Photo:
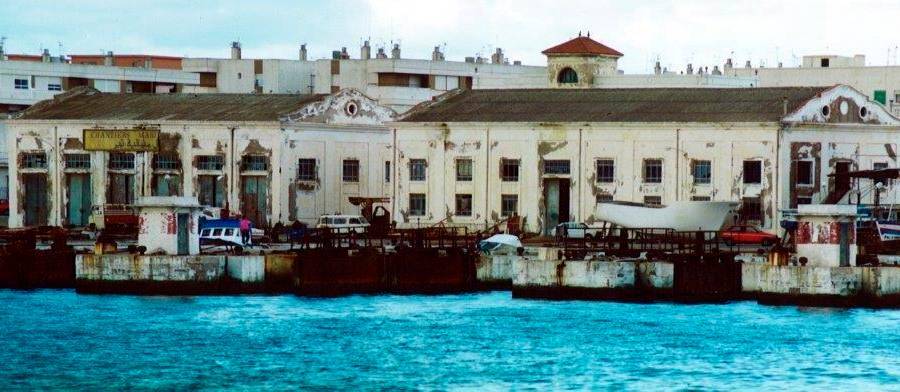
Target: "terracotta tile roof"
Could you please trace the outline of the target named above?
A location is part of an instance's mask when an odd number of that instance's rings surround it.
[[[39,102],[23,112],[18,119],[27,120],[87,120],[184,121],[279,121],[282,116],[298,110],[307,104],[324,99],[325,95],[253,94],[167,94],[132,93],[125,94],[103,93],[88,87],[80,87],[58,95],[52,99]]]
[[[622,53],[598,42],[586,36],[579,36],[556,46],[547,49],[541,52],[546,55],[555,54],[580,54],[601,55],[619,57],[623,57]]]
[[[622,89],[504,89],[466,90],[455,93],[449,93],[436,101],[424,103],[412,109],[402,118],[401,122],[776,122],[784,118],[785,100],[789,114],[820,93],[832,87],[778,87],[774,88],[644,88]]]

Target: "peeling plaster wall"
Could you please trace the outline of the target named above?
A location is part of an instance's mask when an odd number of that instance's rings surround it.
[[[518,195],[518,213],[525,217],[525,229],[532,232],[542,232],[544,217],[544,180],[550,178],[570,179],[569,208],[571,220],[593,222],[597,195],[610,194],[615,200],[643,202],[645,196],[659,196],[664,204],[690,199],[693,195],[710,196],[712,200],[739,200],[745,196],[763,196],[766,228],[777,227],[774,182],[778,126],[774,124],[723,125],[719,124],[624,124],[530,123],[513,124],[460,123],[405,125],[397,129],[398,183],[395,217],[399,225],[433,224],[444,221],[480,229],[500,220],[501,194]],[[763,161],[763,184],[746,186],[741,182],[744,159],[759,159]],[[694,159],[712,160],[712,183],[707,185],[694,185],[690,162]],[[643,159],[663,159],[663,181],[657,185],[643,183]],[[612,159],[615,163],[615,182],[599,184],[596,179],[596,159]],[[519,182],[502,182],[500,176],[502,159],[519,159]],[[426,193],[427,214],[421,218],[408,215],[410,193]],[[426,182],[409,181],[409,159],[426,159],[428,163]],[[570,175],[544,175],[543,160],[570,160]],[[456,182],[456,161],[460,158],[473,159],[473,182]],[[472,217],[455,216],[455,195],[459,194],[473,194]]]
[[[83,150],[82,134],[85,128],[127,129],[143,126],[161,131],[161,140],[178,141],[165,148],[180,155],[182,171],[182,194],[186,196],[198,196],[197,176],[201,174],[218,174],[224,176],[229,203],[233,211],[237,209],[239,187],[230,180],[232,169],[236,174],[239,161],[232,159],[230,146],[231,128],[235,128],[236,138],[250,139],[249,134],[263,141],[264,148],[277,149],[282,143],[278,123],[210,123],[184,122],[156,124],[140,122],[109,122],[13,120],[9,125],[10,154],[18,157],[22,152],[45,151],[48,159],[49,225],[63,225],[66,221],[66,200],[65,177],[68,172],[91,173],[92,204],[97,206],[106,204],[106,191],[108,187],[108,152],[90,152]],[[152,152],[137,152],[135,156],[135,169],[127,171],[134,174],[135,197],[151,196],[152,178]],[[10,197],[10,227],[19,227],[23,225],[23,192],[20,181],[12,181],[22,174],[18,165],[11,165],[10,194],[18,197]],[[197,155],[224,155],[225,166],[221,172],[201,172],[194,167]],[[88,153],[91,157],[91,170],[64,169],[64,156],[69,153]]]
[[[900,139],[900,126],[872,127],[863,127],[848,125],[828,127],[806,124],[804,125],[793,125],[785,129],[781,137],[781,145],[786,147],[781,148],[779,160],[785,168],[779,179],[779,188],[786,190],[778,208],[783,209],[791,208],[791,199],[787,191],[792,188],[793,184],[789,169],[792,161],[796,159],[809,159],[815,162],[814,171],[815,185],[807,187],[797,186],[800,195],[812,197],[813,203],[819,203],[826,198],[833,186],[833,180],[827,176],[834,173],[836,162],[847,161],[851,162],[851,170],[872,170],[876,163],[885,163],[891,168],[900,167],[896,153]],[[881,193],[881,204],[900,203],[900,191],[894,187]],[[871,181],[861,181],[862,203],[874,203],[874,193],[870,191]],[[856,203],[856,195],[852,189],[839,203],[847,203],[850,195]],[[790,146],[795,146],[793,155]]]
[[[315,223],[319,216],[332,213],[359,214],[359,207],[349,204],[349,196],[374,197],[391,197],[391,183],[384,181],[384,162],[393,160],[390,133],[385,129],[332,129],[319,125],[311,124],[307,126],[289,127],[285,129],[281,165],[282,181],[275,189],[286,197],[280,201],[278,221],[290,222],[296,219],[309,224]],[[298,181],[298,163],[300,159],[316,159],[316,178],[312,181]],[[359,160],[359,182],[343,182],[343,162],[346,158]]]

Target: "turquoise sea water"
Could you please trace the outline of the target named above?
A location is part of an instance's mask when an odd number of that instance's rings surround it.
[[[602,302],[512,300],[508,292],[439,296],[356,296],[332,299],[313,299],[290,296],[158,297],[78,295],[71,291],[46,290],[30,292],[0,291],[0,390],[35,389],[117,390],[122,389],[353,389],[521,390],[592,389],[682,389],[845,390],[900,389],[900,311],[812,309],[762,306],[748,301],[726,305],[630,304]]]

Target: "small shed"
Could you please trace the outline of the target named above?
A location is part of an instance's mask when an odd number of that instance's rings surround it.
[[[856,265],[857,246],[856,241],[856,227],[857,205],[838,205],[812,204],[799,206],[797,215],[798,225],[796,239],[798,257],[805,257],[811,266],[839,267]]]
[[[146,247],[148,252],[153,253],[162,252],[168,255],[195,255],[200,253],[199,234],[199,222],[202,211],[202,207],[196,197],[154,197],[141,197],[135,205],[139,210],[139,226],[138,245]]]

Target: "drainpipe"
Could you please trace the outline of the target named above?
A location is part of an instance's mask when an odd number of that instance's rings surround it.
[[[679,201],[680,197],[681,188],[680,177],[680,161],[681,157],[680,150],[680,128],[676,128],[676,161],[675,159],[676,166],[676,170],[675,177],[676,175],[675,194],[675,201]]]
[[[54,125],[53,140],[54,151],[53,151],[56,176],[56,180],[52,186],[58,202],[55,209],[55,213],[54,222],[56,226],[62,226],[61,215],[63,207],[63,192],[61,192],[62,180],[62,171],[60,165],[60,153],[58,135],[58,127]]]
[[[490,136],[490,128],[487,128],[486,135],[486,170],[487,172],[485,178],[485,222],[487,222],[489,214],[488,213],[490,209],[489,199],[490,197],[490,177],[491,179],[490,170],[491,143]],[[517,208],[520,201],[522,200],[517,200]],[[487,224],[485,226],[487,229]]]
[[[396,208],[397,190],[397,178],[395,175],[398,169],[397,168],[398,165],[397,128],[393,128],[393,134],[392,157],[391,172],[389,173],[392,184],[391,203],[391,209],[393,218],[396,218],[398,212]]]
[[[236,183],[234,176],[235,156],[234,154],[235,150],[234,144],[235,142],[235,131],[236,127],[230,127],[230,148],[229,171],[229,175],[228,182],[226,185],[228,189],[228,194],[225,200],[225,208],[231,216],[232,213],[230,205],[230,200],[232,196],[232,184]]]
[[[582,147],[583,149],[582,141],[583,129],[579,127],[579,135],[578,158],[578,176],[577,180],[579,181],[578,186],[578,203],[576,204],[577,210],[577,217],[575,221],[582,222],[583,218],[582,208],[584,204],[582,197],[582,191],[583,185],[579,183],[584,180],[583,171],[583,162]]]

